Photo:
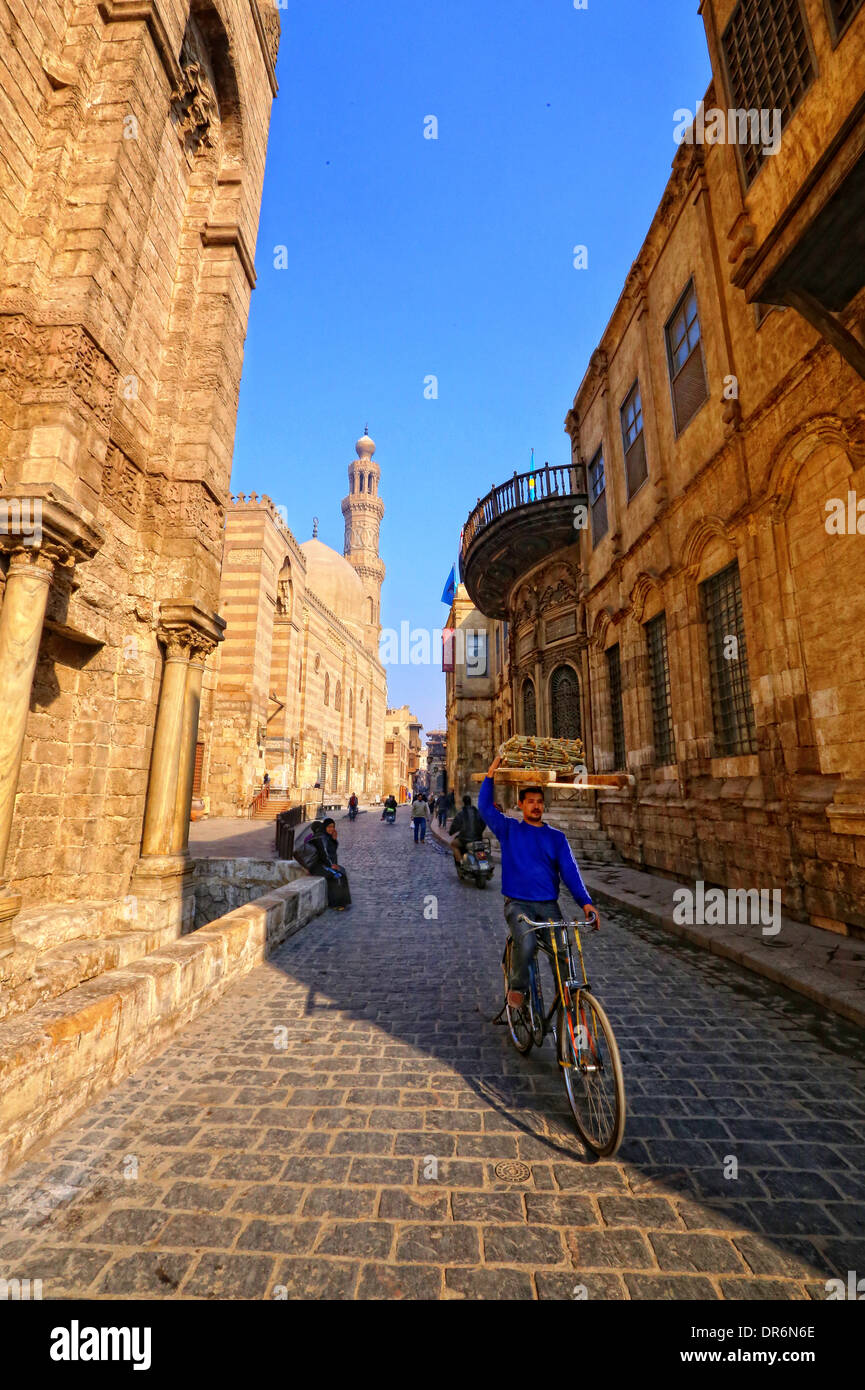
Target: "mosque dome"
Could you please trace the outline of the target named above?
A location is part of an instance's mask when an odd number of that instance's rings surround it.
[[[356,442],[356,452],[359,458],[364,459],[371,459],[375,452],[376,448],[375,442],[369,436],[367,432]]]
[[[314,537],[300,546],[306,561],[306,585],[323,603],[344,622],[363,624],[364,590],[360,577],[350,563],[341,555]]]

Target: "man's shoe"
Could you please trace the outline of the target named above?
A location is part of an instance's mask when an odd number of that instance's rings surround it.
[[[507,996],[507,1003],[509,1007],[517,1009],[523,1007],[525,1000],[525,996],[524,992],[517,990],[509,990]]]

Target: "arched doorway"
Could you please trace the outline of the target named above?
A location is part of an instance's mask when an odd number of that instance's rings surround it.
[[[550,678],[550,703],[552,736],[556,738],[581,739],[580,691],[579,679],[575,670],[570,665],[561,665],[555,669]]]
[[[537,734],[537,724],[536,699],[534,685],[531,679],[527,679],[524,684],[522,693],[523,715],[523,733],[527,736],[533,736]]]

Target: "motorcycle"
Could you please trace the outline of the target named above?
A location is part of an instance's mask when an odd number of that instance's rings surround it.
[[[484,889],[491,880],[494,872],[491,841],[486,838],[467,843],[464,854],[456,867],[460,879],[464,881],[473,880],[479,889]]]
[[[391,825],[395,823],[396,817],[396,808],[391,806],[386,806],[383,812],[382,820]]]
[[[354,805],[349,807],[348,813],[348,817],[350,821],[355,820],[358,814],[358,806]]]

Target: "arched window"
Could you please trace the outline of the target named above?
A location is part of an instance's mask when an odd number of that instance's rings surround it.
[[[359,489],[360,493],[364,493],[364,479],[365,475],[362,471],[359,476],[360,480],[360,485]]]
[[[326,673],[324,683],[324,704],[325,706],[329,705],[330,682],[328,673]]]
[[[525,682],[523,689],[523,733],[527,736],[532,736],[537,734],[536,701],[534,683],[530,679]]]
[[[573,668],[565,664],[555,669],[550,679],[550,699],[552,736],[556,738],[577,739],[581,738],[580,695],[578,675]]]
[[[367,623],[372,624],[374,620],[374,609],[373,600],[370,596],[365,599],[365,619]]]
[[[336,711],[341,711],[342,703],[341,683],[337,681],[335,689],[334,702],[334,707]]]

